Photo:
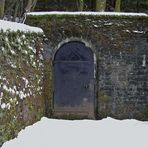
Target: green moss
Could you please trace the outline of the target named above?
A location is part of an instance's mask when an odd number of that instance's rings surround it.
[[[54,15],[33,16],[31,15],[27,16],[27,18],[26,23],[32,25],[40,27],[43,29],[50,42],[51,46],[55,47],[59,42],[67,38],[73,37],[82,38],[87,40],[94,39],[94,42],[99,42],[105,46],[106,46],[105,49],[112,45],[112,50],[126,50],[130,52],[131,52],[131,48],[125,48],[123,47],[124,43],[124,39],[125,41],[127,37],[129,37],[133,38],[134,36],[138,36],[138,34],[133,35],[133,30],[141,30],[141,28],[146,28],[146,27],[148,23],[148,17],[146,16],[105,16],[93,15],[95,16],[89,15],[64,15],[52,14]],[[117,40],[118,38],[118,46],[116,46],[116,44]]]
[[[98,93],[99,103],[107,103],[109,101],[109,97],[104,93],[106,92],[101,91]]]
[[[7,107],[0,109],[0,146],[4,142],[10,139],[15,137],[21,129],[28,125],[32,124],[40,119],[44,114],[44,99],[42,95],[43,68],[42,47],[38,47],[42,50],[36,53],[37,46],[42,43],[44,38],[44,34],[40,33],[27,32],[25,33],[20,31],[14,32],[7,30],[6,32],[0,31],[0,70],[1,68],[0,75],[0,89],[3,94],[2,97],[1,104],[5,103]],[[21,93],[25,95],[22,99],[20,95]],[[33,94],[28,94],[31,92]]]
[[[143,111],[140,115],[139,117],[137,114],[137,118],[141,117],[140,118],[140,120],[148,120],[148,105],[146,105],[143,107]]]

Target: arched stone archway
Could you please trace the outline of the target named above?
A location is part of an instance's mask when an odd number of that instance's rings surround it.
[[[55,116],[60,115],[64,116],[65,115],[71,115],[89,118],[94,118],[95,98],[95,88],[94,84],[95,80],[94,72],[95,74],[94,65],[94,54],[90,48],[86,46],[83,42],[76,41],[72,41],[62,45],[58,50],[55,55],[53,63],[53,76],[54,80],[53,81],[53,88],[54,93],[53,100],[53,113]]]

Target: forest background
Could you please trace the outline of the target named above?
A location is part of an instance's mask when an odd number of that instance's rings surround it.
[[[112,12],[135,12],[140,13],[138,12],[148,13],[148,0],[0,0],[0,19],[1,19],[18,22],[23,22],[25,18],[25,14],[28,12],[37,11],[97,11],[101,12],[105,11]]]

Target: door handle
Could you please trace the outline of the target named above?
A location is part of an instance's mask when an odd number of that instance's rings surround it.
[[[94,83],[90,82],[89,84],[85,84],[84,87],[86,90],[94,90]]]

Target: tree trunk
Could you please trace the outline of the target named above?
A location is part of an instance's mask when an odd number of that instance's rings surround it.
[[[106,0],[96,0],[96,11],[104,12],[106,7]]]
[[[35,8],[37,3],[37,0],[33,0],[31,11],[34,11]]]
[[[121,7],[121,0],[116,0],[115,5],[115,12],[120,12],[121,10],[120,11]]]
[[[83,11],[84,7],[84,0],[78,0],[76,1],[77,5],[78,11]]]
[[[139,13],[139,8],[140,4],[139,0],[137,0],[137,13]]]
[[[5,5],[5,0],[0,0],[0,19],[2,19],[4,15]]]
[[[15,23],[16,19],[18,13],[19,3],[16,3],[16,4],[14,11],[13,20]]]
[[[26,8],[26,12],[30,12],[34,10],[35,6],[36,6],[37,0],[28,0],[27,7]]]

